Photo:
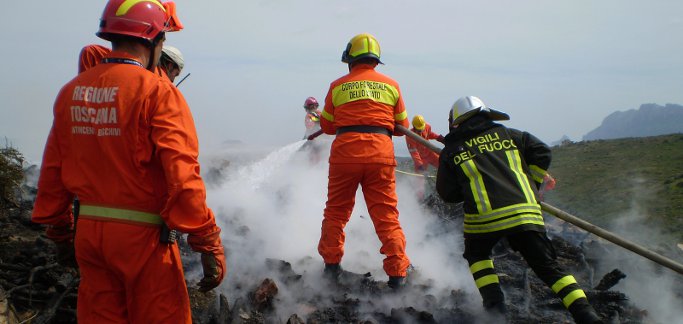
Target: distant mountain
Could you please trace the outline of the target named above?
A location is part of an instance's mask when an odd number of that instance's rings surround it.
[[[567,144],[572,142],[570,138],[566,135],[564,135],[558,140],[550,143],[550,146],[555,146]]]
[[[583,140],[611,139],[633,137],[640,137],[661,135],[677,133],[683,133],[683,106],[676,104],[666,104],[664,107],[656,104],[642,104],[638,110],[633,109],[625,111],[618,111],[611,114],[605,118],[600,126],[583,136]]]

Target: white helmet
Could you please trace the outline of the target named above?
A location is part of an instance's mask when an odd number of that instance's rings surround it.
[[[510,120],[509,115],[503,112],[489,108],[485,105],[481,99],[475,96],[466,96],[458,99],[451,108],[449,115],[449,119],[450,127],[454,127],[462,123],[479,112],[485,112],[493,120]]]
[[[182,70],[184,66],[184,61],[182,53],[176,48],[172,46],[170,46],[164,45],[162,49],[162,57],[165,56],[167,57],[178,66],[179,69]]]

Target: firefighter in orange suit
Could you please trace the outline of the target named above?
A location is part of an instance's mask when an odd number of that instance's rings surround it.
[[[407,136],[405,137],[408,150],[414,163],[415,172],[423,173],[427,170],[429,165],[431,165],[438,169],[439,163],[439,155],[423,145],[418,143],[413,139]],[[413,128],[411,130],[426,140],[430,140],[434,139],[442,143],[444,139],[442,135],[435,133],[431,130],[431,125],[425,122],[423,115],[415,115],[412,121]]]
[[[398,82],[374,70],[380,62],[380,48],[376,39],[370,34],[359,34],[351,39],[342,55],[342,62],[348,63],[349,73],[331,83],[322,113],[321,126],[325,134],[336,135],[330,150],[328,194],[318,249],[325,263],[325,273],[336,278],[341,272],[340,263],[343,257],[345,237],[344,228],[350,218],[354,206],[357,187],[361,185],[370,216],[382,245],[380,252],[385,255],[384,270],[389,277],[389,287],[398,288],[405,284],[406,271],[410,263],[405,251],[405,237],[398,219],[397,198],[395,191],[395,161],[392,138],[403,134],[394,133],[395,123],[408,128],[407,115]]]
[[[112,52],[104,56],[102,62],[78,75],[61,89],[54,105],[54,120],[45,147],[32,221],[48,225],[46,235],[65,251],[75,244],[75,257],[82,277],[78,291],[77,319],[79,323],[191,323],[191,309],[178,247],[164,231],[165,227],[188,234],[187,241],[193,250],[200,253],[204,276],[198,284],[201,291],[207,291],[219,285],[226,272],[224,251],[213,213],[206,205],[206,195],[198,161],[198,143],[194,123],[188,106],[180,92],[166,79],[153,72],[158,62],[166,32],[181,30],[182,26],[175,15],[175,4],[171,2],[110,0],[103,11],[98,36],[112,43]],[[74,234],[74,218],[69,207],[74,197],[78,197],[81,206]]]

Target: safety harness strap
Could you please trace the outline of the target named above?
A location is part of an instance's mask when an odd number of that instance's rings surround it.
[[[132,210],[123,209],[106,207],[89,205],[80,205],[80,217],[86,218],[108,220],[116,220],[125,222],[149,224],[152,225],[160,225],[164,223],[160,215],[156,214]]]

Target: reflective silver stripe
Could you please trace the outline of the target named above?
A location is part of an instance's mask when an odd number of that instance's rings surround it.
[[[483,214],[489,212],[491,209],[491,207],[487,192],[483,182],[483,178],[476,167],[474,161],[468,160],[460,164],[463,171],[470,181],[470,185],[477,207],[478,213]]]
[[[161,225],[163,221],[160,215],[144,212],[132,210],[114,208],[88,205],[80,205],[80,215],[95,217],[100,217],[108,219],[113,219],[150,224]]]
[[[525,203],[521,204],[516,204],[493,210],[491,212],[484,214],[465,214],[465,222],[484,222],[489,221],[506,216],[514,214],[529,213],[535,214],[542,215],[541,207],[537,204],[530,204]]]

